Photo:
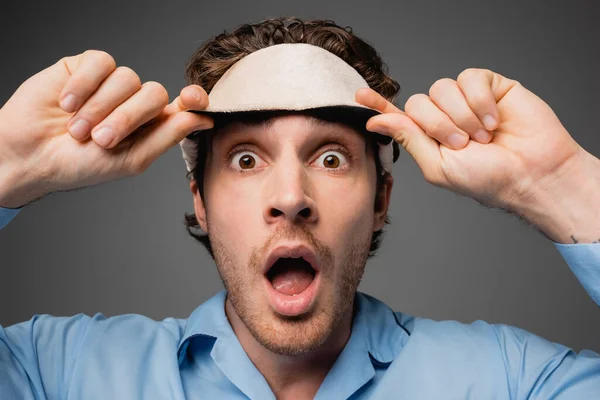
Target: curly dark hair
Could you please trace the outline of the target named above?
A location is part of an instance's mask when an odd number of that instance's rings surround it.
[[[316,20],[304,21],[295,17],[270,18],[254,24],[245,24],[230,32],[225,32],[205,42],[192,56],[186,68],[186,83],[201,85],[209,94],[216,83],[231,66],[250,53],[273,45],[285,43],[305,43],[321,47],[338,56],[360,73],[371,88],[393,103],[400,90],[400,85],[388,75],[388,68],[374,48],[353,33],[351,27],[340,27],[330,20]],[[196,141],[198,147],[196,167],[187,174],[188,179],[196,181],[200,196],[204,197],[204,173],[208,151],[212,148],[212,136],[230,122],[255,123],[282,113],[275,112],[257,114],[247,114],[218,123],[215,119],[215,128],[203,132]],[[185,213],[184,223],[189,234],[203,244],[209,253],[214,258],[209,236],[200,229],[195,213]],[[376,197],[376,207],[387,173],[383,173],[377,150],[377,146],[372,135],[367,135],[367,150],[374,152],[377,172]],[[381,243],[383,229],[373,233],[370,247],[369,258],[374,256]],[[304,110],[302,114],[311,114],[317,118],[331,119],[331,115]],[[367,132],[363,122],[363,126],[347,123],[357,130]],[[399,146],[394,142],[394,159],[398,156]],[[385,224],[390,224],[390,219],[386,216]]]

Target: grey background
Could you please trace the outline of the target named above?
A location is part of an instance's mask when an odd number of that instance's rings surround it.
[[[550,105],[575,139],[588,151],[600,157],[598,122],[600,7],[591,1],[537,2],[309,1],[235,1],[117,3],[113,2],[2,2],[0,6],[0,99],[2,105],[25,79],[66,55],[73,55],[88,49],[104,49],[114,56],[118,64],[132,67],[144,81],[155,80],[164,84],[173,99],[184,85],[183,71],[186,62],[202,41],[245,22],[286,15],[334,20],[340,25],[351,25],[356,33],[378,49],[402,87],[398,103],[403,107],[410,94],[425,93],[438,78],[455,77],[467,67],[489,68],[524,84]],[[184,232],[183,213],[194,210],[179,147],[171,149],[142,175],[76,191],[56,193],[29,205],[0,233],[0,323],[5,326],[31,318],[35,314],[67,315],[102,312],[106,315],[138,313],[159,319],[169,316],[186,318],[194,308],[222,288],[215,266],[203,248]],[[474,201],[427,184],[413,160],[404,151],[394,168],[395,182],[390,213],[392,219],[378,257],[370,261],[360,289],[387,302],[394,310],[425,317],[470,322],[477,319],[514,325],[578,350],[588,348],[600,352],[600,310],[583,290],[551,242],[510,214],[486,209]]]

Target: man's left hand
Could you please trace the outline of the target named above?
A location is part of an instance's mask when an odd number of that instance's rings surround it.
[[[433,184],[473,198],[483,204],[508,210],[528,219],[554,241],[575,242],[576,221],[567,221],[567,215],[543,215],[548,209],[561,208],[554,197],[562,195],[564,200],[579,196],[577,200],[597,204],[600,199],[600,161],[578,145],[561,123],[547,103],[519,83],[487,69],[466,69],[454,80],[447,78],[436,81],[429,90],[429,96],[417,93],[408,99],[403,112],[372,89],[359,89],[356,94],[357,102],[383,112],[368,121],[366,129],[393,137],[415,159],[427,181]],[[591,229],[589,242],[600,237],[600,221]],[[583,219],[594,218],[598,221],[599,213],[589,214],[578,217]],[[574,188],[585,188],[580,192]]]

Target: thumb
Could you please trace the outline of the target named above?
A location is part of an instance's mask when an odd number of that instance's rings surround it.
[[[170,148],[177,145],[190,134],[196,131],[214,128],[214,121],[210,116],[187,112],[187,110],[202,110],[208,105],[208,96],[205,90],[198,85],[190,85],[181,90],[180,95],[163,109],[161,115],[143,127],[144,133],[137,138],[133,147],[130,151],[130,162],[136,172],[144,171],[153,161]]]
[[[202,87],[198,85],[189,85],[181,90],[180,95],[163,110],[166,115],[171,115],[177,112],[191,110],[203,110],[208,106],[209,102],[208,95]]]
[[[128,156],[133,169],[137,172],[143,171],[156,159],[170,148],[179,144],[185,137],[193,132],[201,130],[207,130],[213,128],[213,121],[207,117],[187,112],[176,112],[159,123],[143,128],[142,134],[136,138],[133,145],[129,151]]]
[[[370,88],[358,89],[355,96],[356,101],[366,106],[380,111],[382,114],[371,117],[368,121],[366,127],[367,130],[385,135],[391,137],[403,147],[408,152],[418,165],[427,179],[435,177],[438,173],[441,156],[439,149],[439,143],[423,131],[420,126],[409,117],[402,111],[378,93]]]
[[[441,156],[439,150],[439,143],[428,135],[409,117],[404,114],[396,113],[385,113],[372,117],[367,123],[366,129],[370,131],[386,135],[391,137],[397,142],[408,152],[418,165],[422,171],[425,177],[432,176],[438,171],[438,166],[441,160]]]

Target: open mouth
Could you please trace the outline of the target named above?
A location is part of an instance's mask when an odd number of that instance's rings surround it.
[[[281,315],[288,316],[297,316],[309,313],[315,305],[319,290],[321,278],[320,269],[320,260],[315,251],[303,244],[299,243],[294,244],[288,243],[279,246],[272,250],[266,260],[263,268],[265,288],[270,304],[274,311]]]
[[[301,257],[299,258],[279,258],[267,272],[266,276],[275,290],[280,293],[291,296],[295,296],[305,291],[310,285],[315,278],[316,272],[309,262]]]

